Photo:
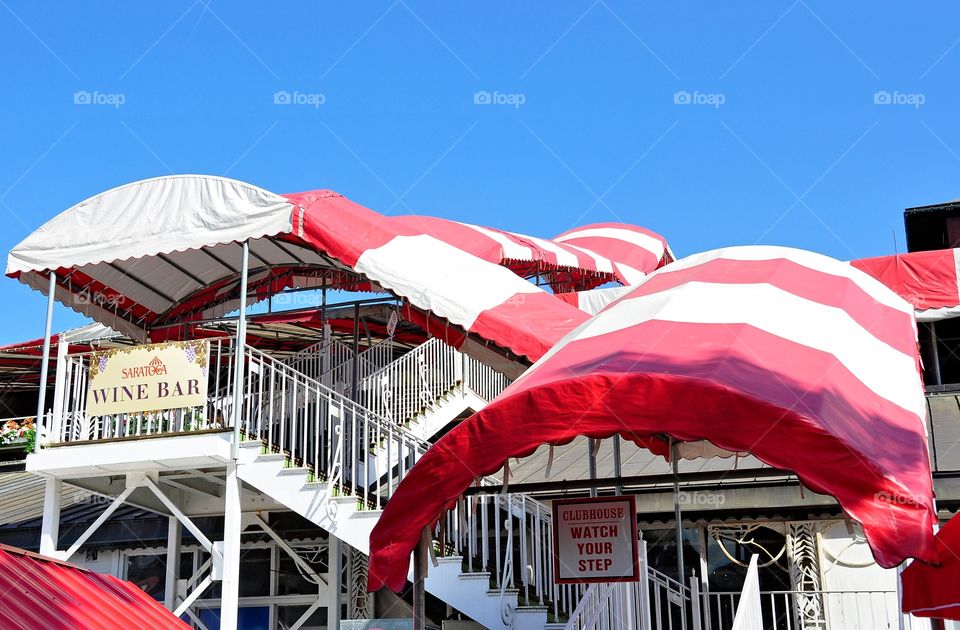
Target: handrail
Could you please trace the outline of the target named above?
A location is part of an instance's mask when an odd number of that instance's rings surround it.
[[[64,399],[61,416],[54,419],[51,442],[66,443],[75,441],[171,434],[232,427],[232,418],[239,417],[241,438],[263,442],[268,452],[285,454],[289,466],[301,467],[316,480],[326,483],[331,494],[356,497],[359,509],[380,509],[431,444],[399,424],[313,378],[255,348],[243,345],[242,378],[233,379],[235,343],[228,339],[212,340],[208,356],[208,398],[205,405],[195,408],[87,418],[85,411],[90,355],[67,355],[64,367]],[[442,554],[462,556],[467,571],[490,571],[494,588],[517,588],[524,601],[553,606],[555,615],[567,615],[576,605],[584,588],[579,586],[555,586],[553,578],[552,546],[552,516],[549,507],[524,495],[510,493],[464,499],[443,519],[434,535]],[[420,353],[435,352],[435,356],[455,356],[435,341]],[[508,519],[515,533],[509,545],[499,526]],[[492,486],[502,483],[494,478],[481,478],[477,483]],[[501,579],[504,568],[510,568],[507,581]],[[244,390],[235,398],[233,388],[238,385]],[[235,400],[243,407],[234,415]]]
[[[412,419],[435,405],[440,398],[458,387],[471,391],[481,399],[489,403],[511,383],[507,377],[479,361],[460,352],[437,338],[432,338],[419,346],[362,379],[360,389],[364,394],[364,404],[381,415],[399,423]]]
[[[284,359],[284,363],[336,390],[349,391],[352,387],[354,355],[353,348],[344,342],[331,338],[322,340]],[[360,380],[381,369],[393,360],[394,346],[392,339],[388,338],[379,340],[360,352],[356,359],[358,366],[357,375]]]

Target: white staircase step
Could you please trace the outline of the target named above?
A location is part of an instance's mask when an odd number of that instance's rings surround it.
[[[298,475],[305,476],[311,473],[310,469],[303,467],[291,467],[289,468],[282,468],[278,474],[283,475]]]
[[[282,462],[286,461],[287,457],[286,455],[279,453],[271,453],[267,454],[260,454],[256,456],[255,461],[260,462]]]

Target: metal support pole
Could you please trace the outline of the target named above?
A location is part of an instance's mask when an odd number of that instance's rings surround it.
[[[615,496],[620,496],[622,493],[622,485],[620,481],[622,473],[621,456],[621,450],[620,435],[613,435],[613,455],[614,475],[616,483],[614,487]]]
[[[46,313],[44,338],[39,388],[38,403],[35,426],[34,452],[38,452],[45,423],[44,418],[48,373],[48,368],[52,330],[53,307],[55,299],[56,281],[56,274],[51,271],[49,275],[48,297]]]
[[[55,557],[58,544],[61,501],[62,481],[57,478],[46,478],[39,549],[40,554],[49,557]]]
[[[176,516],[169,516],[168,521],[167,548],[166,553],[165,591],[164,605],[167,609],[173,611],[177,606],[176,598],[177,580],[179,576],[180,558],[181,526]]]
[[[359,304],[354,304],[353,336],[352,345],[353,356],[351,380],[351,399],[355,401],[359,402],[359,394],[358,390],[359,378],[359,363],[358,359],[359,353],[359,328],[360,308]]]
[[[588,458],[589,478],[594,481],[597,477],[597,465],[595,451],[597,440],[588,437]],[[597,489],[594,487],[590,487],[590,497],[593,498],[597,497]]]
[[[936,385],[942,385],[938,347],[938,342],[935,327],[935,322],[931,321],[929,325],[930,340],[932,351],[932,359]]]
[[[414,551],[413,601],[413,630],[426,630],[425,591],[425,580],[427,576],[427,570],[429,537],[422,532],[420,541]]]
[[[681,512],[678,461],[678,453],[677,444],[671,438],[671,454],[672,468],[674,476],[674,513],[676,524],[676,545],[677,549],[678,583],[684,584],[685,574],[683,551],[682,516]]]
[[[342,614],[341,594],[342,588],[342,558],[343,546],[341,540],[332,535],[328,535],[328,565],[327,592],[328,596],[327,609],[327,628],[339,628]]]
[[[234,394],[232,419],[234,436],[231,451],[232,457],[235,461],[239,456],[239,450],[241,434],[241,420],[244,379],[243,375],[245,342],[246,342],[246,314],[248,279],[249,253],[249,242],[244,242],[242,246],[243,250],[240,283],[240,302],[235,347]]]
[[[221,630],[236,630],[238,621],[239,577],[240,579],[240,554],[242,522],[240,494],[241,486],[236,464],[228,464],[226,468],[224,517],[223,566],[221,606]]]

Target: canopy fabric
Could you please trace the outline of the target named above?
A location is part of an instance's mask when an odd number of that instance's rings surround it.
[[[508,458],[529,456],[540,444],[566,444],[579,435],[602,439],[616,434],[661,454],[668,454],[668,437],[685,442],[707,441],[728,452],[748,452],[773,467],[792,471],[813,491],[834,496],[851,517],[861,523],[878,563],[890,568],[908,557],[934,560],[932,485],[924,425],[924,399],[916,350],[913,308],[890,290],[851,266],[815,253],[777,247],[741,247],[713,251],[671,263],[570,333],[492,403],[437,441],[402,481],[371,535],[370,589],[403,587],[409,558],[423,528],[434,523],[477,477],[497,472]]]
[[[940,560],[937,566],[916,562],[907,567],[901,574],[902,586],[902,611],[918,616],[957,620],[960,621],[960,517],[955,516],[936,534],[936,539]]]
[[[613,287],[583,291],[563,293],[556,294],[556,297],[579,308],[590,315],[594,315],[604,308],[606,305],[630,291],[631,287],[627,286],[622,286],[618,287]]]
[[[598,223],[575,228],[555,237],[554,242],[581,247],[597,253],[613,261],[617,269],[618,280],[625,285],[632,285],[641,282],[644,276],[675,259],[664,237],[649,230],[634,225],[614,223]]]
[[[559,243],[536,237],[434,217],[411,215],[389,217],[390,224],[397,227],[398,232],[427,234],[485,260],[510,268],[520,276],[532,276],[539,273],[549,277],[551,285],[562,290],[573,290],[597,286],[617,279],[612,262],[599,254],[569,244]],[[562,274],[552,274],[559,269],[568,273]]]
[[[510,271],[423,232],[396,227],[387,217],[354,203],[335,192],[323,190],[281,196],[235,180],[197,175],[181,175],[144,180],[99,194],[58,215],[10,251],[7,274],[46,294],[48,271],[58,274],[57,298],[63,304],[136,340],[145,340],[151,331],[181,323],[219,317],[239,307],[239,274],[244,240],[250,243],[249,293],[259,300],[290,287],[307,288],[330,282],[354,282],[354,289],[384,288],[405,299],[423,318],[440,322],[448,337],[462,340],[466,332],[534,361],[569,330],[588,316]]]
[[[856,260],[852,261],[852,265],[877,279],[917,308],[917,320],[922,321],[932,321],[960,316],[960,249],[943,249]]]
[[[406,233],[399,231],[381,215],[330,191],[316,191],[287,196],[304,210],[304,238],[322,251],[386,289],[404,298],[424,314],[438,316],[446,322],[535,361],[571,329],[586,319],[585,313],[558,300],[554,296],[503,267],[492,264],[433,236],[412,230]],[[434,335],[448,340],[447,332],[433,327]]]

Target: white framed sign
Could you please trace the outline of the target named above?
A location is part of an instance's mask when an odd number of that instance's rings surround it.
[[[97,416],[205,406],[207,394],[207,367],[209,342],[205,340],[193,340],[126,347],[91,353],[90,357],[86,409],[88,416]]]
[[[635,496],[615,496],[586,499],[569,499],[555,500],[552,505],[553,515],[555,580],[557,584],[636,581],[640,579]]]

